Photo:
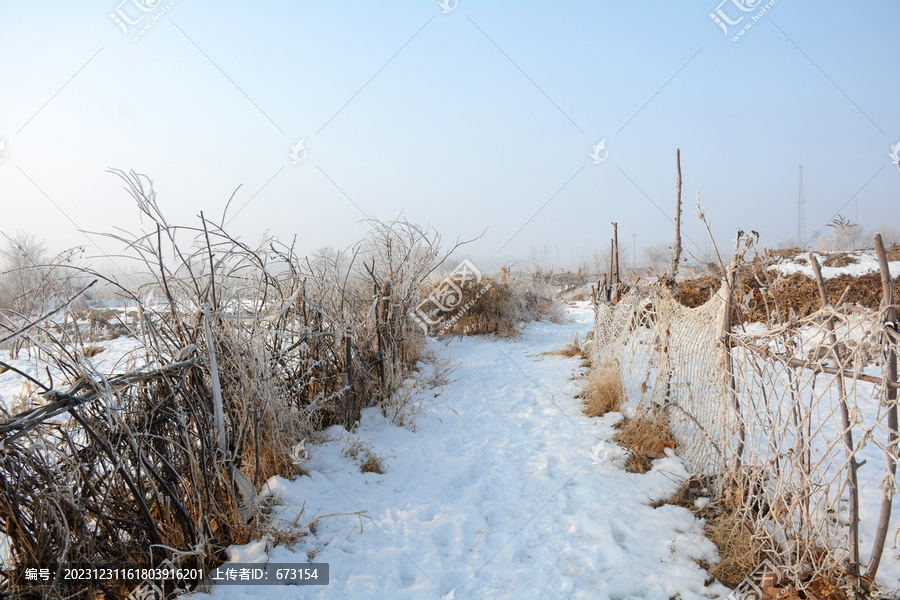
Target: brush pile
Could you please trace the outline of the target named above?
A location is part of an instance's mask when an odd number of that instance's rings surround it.
[[[811,276],[800,272],[780,273],[776,267],[780,262],[788,262],[805,266],[808,262],[799,249],[761,252],[741,266],[734,297],[742,303],[734,308],[733,321],[771,323],[786,322],[796,317],[803,318],[821,309],[821,301],[816,282]],[[882,299],[882,283],[878,271],[865,274],[844,274],[827,278],[825,283],[830,298],[842,299],[845,303],[878,310]],[[678,301],[685,306],[695,308],[707,302],[721,287],[721,273],[679,282],[675,295]],[[832,267],[847,266],[857,259],[853,255],[845,253],[831,253],[822,255],[823,266]],[[900,246],[896,245],[886,250],[888,260],[900,260]],[[895,297],[900,297],[900,278],[893,282]]]
[[[0,424],[0,533],[7,538],[10,554],[0,585],[4,593],[73,598],[125,597],[136,583],[118,581],[81,583],[25,580],[25,567],[79,565],[94,567],[213,567],[224,561],[226,548],[266,535],[265,509],[257,504],[256,493],[272,475],[292,477],[301,471],[303,443],[318,430],[337,423],[351,429],[361,410],[392,394],[418,360],[424,337],[407,316],[420,300],[420,286],[440,263],[438,234],[402,221],[372,222],[369,237],[351,249],[301,260],[290,247],[269,239],[258,248],[251,248],[202,215],[196,227],[169,225],[159,208],[150,180],[137,174],[118,172],[150,228],[130,238],[116,236],[151,277],[142,290],[117,289],[138,308],[128,333],[142,342],[133,370],[114,376],[97,370],[86,352],[67,302],[36,318],[7,311],[0,317],[7,345],[15,340],[32,348],[56,370],[27,377],[34,391],[19,414],[6,413]],[[117,285],[112,279],[80,268],[79,273]],[[170,581],[163,591],[171,595],[180,586]]]
[[[556,296],[554,288],[542,273],[521,268],[514,270],[505,266],[498,277],[484,276],[460,288],[460,299],[452,317],[440,325],[440,333],[470,335],[497,334],[502,337],[513,337],[518,335],[524,323],[545,320],[561,322],[564,312]],[[443,282],[434,284],[430,290],[432,294],[440,291]]]

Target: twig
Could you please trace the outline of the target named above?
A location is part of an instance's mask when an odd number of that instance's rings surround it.
[[[95,279],[71,297],[64,303],[55,309],[31,321],[27,324],[11,334],[8,335],[0,340],[0,344],[1,344],[22,334],[54,315],[65,309],[78,297],[85,292],[98,281]]]

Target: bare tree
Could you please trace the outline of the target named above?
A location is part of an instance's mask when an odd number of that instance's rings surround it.
[[[857,222],[854,227],[848,232],[850,245],[852,249],[862,249],[867,243],[867,238],[871,240],[871,236],[868,234],[866,229]]]
[[[24,315],[31,315],[45,304],[47,290],[45,284],[48,267],[42,267],[47,261],[47,250],[45,244],[37,239],[31,233],[18,230],[14,237],[4,234],[6,242],[0,249],[0,260],[2,264],[2,284],[0,284],[0,307],[13,310]]]
[[[644,247],[643,252],[648,266],[657,269],[662,268],[671,261],[672,252],[670,246],[664,242],[655,244]]]
[[[874,231],[881,233],[884,244],[888,246],[896,244],[900,244],[900,229],[896,225],[884,222],[874,228]]]
[[[843,237],[845,250],[849,251],[853,249],[851,241],[851,233],[858,225],[842,215],[838,215],[828,226],[832,228],[833,238],[833,248],[836,244],[838,233]]]

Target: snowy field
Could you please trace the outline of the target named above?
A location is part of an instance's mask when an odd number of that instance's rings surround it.
[[[510,341],[483,337],[431,343],[440,354],[450,353],[463,366],[449,385],[420,392],[429,406],[414,432],[388,424],[378,408],[368,409],[352,438],[337,426],[327,432],[333,440],[311,448],[307,476],[290,481],[275,477],[268,482],[268,492],[279,497],[278,519],[303,525],[320,515],[366,511],[364,516],[324,517],[310,534],[292,548],[268,548],[264,540],[228,551],[232,561],[242,563],[328,562],[330,566],[329,586],[215,586],[209,594],[192,594],[192,600],[249,598],[420,599],[512,598],[519,599],[569,598],[670,600],[727,595],[724,586],[704,587],[707,574],[694,559],[716,560],[717,552],[690,511],[667,504],[655,510],[649,503],[670,496],[688,475],[678,457],[660,458],[646,475],[625,473],[625,456],[612,441],[617,414],[591,420],[583,415],[574,376],[580,372],[579,360],[543,354],[571,342],[573,332],[582,336],[592,328],[593,314],[586,302],[570,312],[571,322],[565,324],[531,323],[520,340]],[[344,455],[352,440],[364,443],[385,460],[385,474],[361,473],[359,462]]]
[[[827,279],[843,275],[857,276],[879,272],[879,264],[874,251],[857,251],[845,253],[849,256],[858,261],[841,267],[821,266],[821,267],[823,278]],[[768,268],[784,275],[788,275],[799,272],[810,278],[815,278],[814,270],[808,261],[813,254],[822,266],[828,255],[811,252],[797,254],[792,261],[786,261]],[[900,261],[890,261],[888,265],[891,276],[895,278],[900,276]],[[795,262],[799,259],[803,259],[803,263]]]

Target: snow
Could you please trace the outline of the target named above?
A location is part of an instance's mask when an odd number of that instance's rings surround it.
[[[365,410],[353,435],[336,426],[325,432],[325,441],[308,447],[307,476],[292,481],[272,477],[261,494],[277,496],[276,519],[285,528],[304,526],[320,518],[294,547],[271,547],[265,539],[228,550],[231,563],[291,563],[312,561],[330,563],[329,586],[215,586],[208,594],[194,593],[191,599],[394,598],[683,598],[716,597],[728,593],[722,585],[704,586],[708,577],[695,560],[717,561],[717,550],[703,534],[702,524],[688,509],[667,505],[652,509],[651,503],[671,496],[688,474],[680,458],[670,451],[644,476],[623,472],[627,452],[612,441],[617,412],[595,420],[583,416],[575,377],[583,372],[579,360],[546,354],[592,329],[593,311],[585,301],[570,308],[568,324],[532,323],[518,340],[489,337],[453,338],[429,342],[437,357],[451,357],[461,365],[452,381],[434,389],[408,380],[424,409],[414,428],[392,426],[378,407]],[[860,472],[861,554],[867,557],[880,504],[884,453],[874,442],[861,448],[858,456],[867,466]],[[145,364],[139,341],[124,337],[94,344],[105,350],[89,359],[98,373],[124,372]],[[10,409],[22,410],[17,399],[31,395],[24,378],[9,371],[0,375],[0,401]],[[872,385],[858,381],[854,396],[866,426],[878,415],[879,404]],[[877,579],[890,590],[900,584],[900,553],[888,547]],[[7,358],[8,363],[40,380],[47,380],[45,363]],[[804,353],[816,347],[823,332],[813,327],[801,332]],[[361,473],[360,466],[371,454],[380,457],[386,473]],[[854,321],[843,334],[859,342],[868,331]],[[837,439],[838,422],[824,423],[824,439]],[[418,382],[427,381],[434,366],[422,364]],[[900,503],[894,503],[891,537],[900,519]],[[764,324],[750,324],[747,333],[766,333]],[[703,509],[711,500],[699,497],[694,506]],[[50,366],[56,388],[62,373]],[[862,258],[860,264],[837,269],[868,268]]]
[[[146,364],[141,343],[133,338],[124,336],[116,339],[93,343],[87,345],[103,348],[103,351],[90,358],[84,359],[94,367],[95,372],[107,375],[128,372]],[[47,375],[48,369],[53,381],[53,387],[58,389],[65,386],[60,384],[66,380],[59,369],[41,359],[28,358],[28,350],[23,348],[19,353],[20,358],[16,359],[6,356],[3,361],[46,385],[50,383]],[[39,392],[35,385],[13,371],[6,371],[0,375],[0,402],[9,409],[19,400],[29,398],[33,392]]]
[[[716,561],[717,549],[703,534],[702,523],[687,509],[670,505],[652,508],[649,503],[669,497],[688,476],[680,458],[673,455],[655,461],[651,472],[641,475],[624,472],[625,453],[612,440],[617,413],[591,420],[582,414],[575,375],[583,371],[577,359],[545,354],[592,329],[593,312],[585,302],[570,311],[571,321],[565,324],[531,323],[518,341],[484,337],[431,342],[434,350],[445,355],[451,351],[464,367],[444,387],[418,390],[427,406],[414,431],[391,425],[378,408],[367,409],[352,436],[336,426],[326,432],[331,440],[309,447],[308,475],[290,481],[276,477],[267,482],[267,492],[280,499],[275,513],[283,525],[304,524],[323,517],[294,547],[270,547],[262,540],[228,550],[234,563],[329,562],[329,586],[214,586],[209,593],[192,593],[191,599],[398,598],[565,598],[670,600],[721,596],[729,591],[719,584],[703,585],[708,576],[695,560]],[[370,451],[381,457],[386,473],[361,473],[359,466]]]
[[[858,251],[846,253],[855,258],[858,262],[841,267],[821,266],[822,276],[827,279],[843,275],[859,276],[874,272],[879,272],[879,265],[878,260],[873,251]],[[814,270],[809,263],[810,256],[815,255],[820,265],[822,265],[827,257],[817,253],[800,253],[794,259],[804,259],[807,264],[799,264],[795,262],[783,262],[768,268],[784,275],[788,275],[799,272],[812,279],[815,278]],[[892,277],[900,277],[900,261],[893,261],[888,263],[890,273]]]

